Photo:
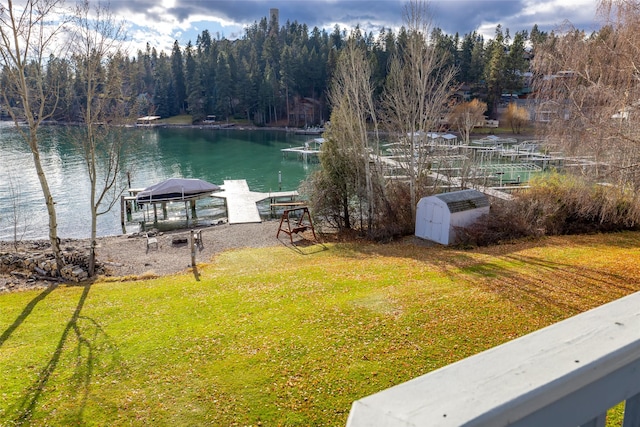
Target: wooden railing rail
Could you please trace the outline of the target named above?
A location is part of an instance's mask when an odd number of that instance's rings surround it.
[[[347,423],[347,427],[374,426],[562,426],[604,426],[607,410],[621,402],[626,402],[623,427],[640,426],[640,292],[625,297],[409,381],[354,402]]]

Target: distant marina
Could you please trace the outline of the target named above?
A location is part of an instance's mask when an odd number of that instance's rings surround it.
[[[503,137],[493,134],[473,139],[467,144],[451,133],[418,132],[413,135],[414,143],[413,155],[429,162],[428,175],[443,189],[474,188],[494,197],[510,199],[510,192],[525,188],[532,178],[551,168],[559,169],[580,167],[585,168],[599,165],[592,158],[576,157],[567,157],[561,153],[545,152],[543,141],[535,140],[521,140],[511,137]],[[396,180],[406,180],[411,161],[408,141],[383,142],[379,154],[371,154],[372,160],[381,164],[386,178]],[[317,162],[325,140],[321,137],[306,140],[303,145],[280,149],[284,157],[295,156],[305,164]]]

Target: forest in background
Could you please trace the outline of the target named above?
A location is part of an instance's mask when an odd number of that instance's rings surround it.
[[[190,113],[195,124],[214,117],[217,121],[246,120],[255,125],[278,125],[300,127],[322,124],[329,119],[330,108],[327,102],[327,92],[339,54],[350,37],[366,50],[373,71],[372,78],[377,94],[381,93],[388,71],[389,59],[406,45],[408,34],[403,26],[397,33],[383,27],[378,34],[362,32],[358,27],[349,32],[336,26],[331,33],[316,27],[310,30],[306,24],[288,21],[281,26],[275,14],[247,27],[243,37],[236,40],[212,37],[208,30],[202,31],[195,42],[181,47],[176,40],[170,54],[149,45],[132,56],[120,51],[113,53],[100,65],[101,81],[117,82],[120,89],[119,102],[130,117],[153,115],[167,117]],[[486,40],[474,31],[463,36],[447,34],[435,27],[428,38],[438,52],[445,56],[448,64],[457,67],[454,84],[458,86],[458,99],[480,98],[488,102],[488,116],[494,117],[502,93],[526,94],[528,82],[525,77],[536,46],[549,36],[535,26],[529,31],[519,31],[512,36],[509,30],[497,26],[494,39]],[[82,122],[82,106],[86,104],[83,55],[71,55],[64,58],[50,56],[46,65],[45,89],[54,87],[59,96],[50,107],[52,119],[67,122]],[[19,107],[18,97],[8,98],[12,108]]]

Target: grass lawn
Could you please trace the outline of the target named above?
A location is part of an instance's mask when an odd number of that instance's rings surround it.
[[[184,115],[179,115],[160,119],[158,122],[159,124],[180,125],[191,125],[192,123],[192,116],[188,114],[182,114]]]
[[[344,425],[353,401],[640,289],[640,233],[553,238],[467,251],[400,244],[332,244],[322,251],[317,247],[302,248],[305,255],[282,246],[226,252],[200,268],[200,282],[190,274],[145,281],[98,283],[0,295],[0,425],[169,425],[173,426],[226,425]]]

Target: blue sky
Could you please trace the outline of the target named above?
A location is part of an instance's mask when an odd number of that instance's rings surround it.
[[[376,33],[383,27],[395,29],[401,25],[405,1],[395,0],[227,0],[205,1],[161,0],[111,0],[110,5],[113,14],[130,22],[129,33],[132,40],[132,48],[136,50],[148,42],[158,49],[170,49],[175,39],[183,46],[190,40],[195,43],[197,35],[206,29],[215,37],[238,38],[244,34],[244,28],[268,15],[270,7],[279,9],[280,24],[289,20],[307,24],[311,29],[315,26],[331,31],[336,24],[347,29],[359,24],[362,29]],[[433,15],[433,24],[452,34],[456,32],[462,35],[476,30],[487,38],[492,37],[498,24],[514,33],[521,30],[530,30],[535,23],[545,32],[569,22],[578,28],[590,31],[597,29],[596,14],[597,0],[434,0],[429,2]]]

